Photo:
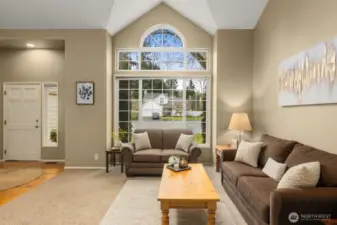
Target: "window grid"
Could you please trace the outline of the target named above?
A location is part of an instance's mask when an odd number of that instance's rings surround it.
[[[184,128],[196,128],[196,122],[201,126],[197,129],[201,129],[195,136],[195,138],[203,143],[209,143],[208,120],[206,111],[208,106],[209,100],[208,87],[208,79],[204,78],[197,79],[185,78],[150,78],[136,79],[138,80],[124,78],[122,79],[117,79],[116,86],[116,91],[118,94],[118,104],[117,108],[118,112],[117,117],[119,132],[126,133],[127,137],[123,141],[131,141],[132,137],[132,133],[135,128],[134,125],[140,122],[143,122],[151,124],[156,123],[162,123],[157,127],[165,127],[166,123],[179,126],[184,125]],[[170,116],[166,115],[164,106],[158,113],[161,115],[159,120],[151,118],[150,114],[143,115],[144,108],[143,108],[147,97],[153,102],[155,99],[153,93],[159,98],[164,97],[160,94],[177,91],[177,85],[179,85],[182,95],[180,99],[174,99],[176,96],[172,93],[171,102]],[[203,80],[204,84],[203,90],[194,92],[204,97],[204,100],[189,100],[185,97],[188,90],[188,84],[190,80],[194,80],[194,82]],[[130,90],[138,90],[138,100],[131,100]],[[120,100],[121,96],[119,94],[121,90],[126,90],[127,95],[130,99]],[[179,103],[182,108],[180,113],[174,114],[172,113],[179,108],[173,105]],[[131,88],[131,82],[138,82],[138,89]],[[120,102],[129,102],[126,108],[121,109]],[[138,105],[138,110],[134,110],[135,108],[130,108],[132,102]],[[153,115],[154,111],[152,107],[149,112]],[[173,87],[172,80],[174,80],[176,88]],[[193,109],[197,109],[194,111],[199,115],[193,114]],[[194,104],[194,108],[187,105]],[[121,129],[121,124],[123,128],[128,128],[127,130]],[[187,114],[191,111],[192,115]],[[125,84],[127,81],[127,87]]]
[[[141,49],[117,49],[116,52],[117,59],[116,64],[117,71],[153,71],[157,70],[164,71],[209,71],[209,54],[208,50],[202,49],[193,49],[171,48],[143,48]],[[162,54],[166,54],[170,55],[174,54],[178,55],[181,60],[165,60],[165,57],[160,57],[156,59],[152,59],[153,55],[151,59],[144,59],[144,54],[155,54],[159,55]],[[174,67],[163,66],[170,63],[182,64],[180,65],[182,66]],[[129,57],[128,59],[125,59],[125,55]],[[204,55],[204,58],[199,57]],[[154,65],[157,66],[154,69]]]

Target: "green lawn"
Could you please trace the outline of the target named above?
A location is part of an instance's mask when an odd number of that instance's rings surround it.
[[[196,133],[198,134],[194,134],[194,141],[199,144],[203,144],[204,142],[204,141],[203,137],[201,133]]]

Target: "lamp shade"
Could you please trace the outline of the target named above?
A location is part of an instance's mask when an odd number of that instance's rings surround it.
[[[230,130],[243,131],[247,131],[252,130],[252,129],[247,113],[233,113],[231,119],[228,129]]]

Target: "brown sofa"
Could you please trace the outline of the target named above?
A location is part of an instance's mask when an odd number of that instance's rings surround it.
[[[164,163],[167,163],[170,156],[181,156],[185,157],[191,163],[196,163],[201,154],[201,149],[195,144],[191,145],[188,153],[184,151],[175,149],[176,144],[181,134],[193,134],[191,130],[177,129],[147,129],[145,130],[136,130],[133,132],[138,133],[147,132],[151,143],[152,149],[149,149],[137,151],[134,150],[134,145],[130,144],[122,146],[122,149],[126,174],[127,176],[140,175],[161,175]]]
[[[286,225],[291,224],[288,218],[290,213],[294,212],[301,216],[302,215],[307,216],[307,221],[304,217],[294,224],[298,225],[323,224],[322,222],[312,220],[312,215],[325,214],[329,214],[333,218],[337,218],[337,155],[326,152],[296,142],[281,139],[264,134],[260,140],[266,144],[262,150],[259,157],[259,168],[255,168],[245,164],[234,161],[236,150],[225,151],[223,157],[223,161],[221,169],[222,185],[249,225]],[[263,173],[262,169],[269,157],[271,157],[279,162],[287,164],[288,168],[306,162],[319,161],[321,164],[321,175],[319,183],[316,188],[295,189],[277,189],[278,182],[270,178]]]

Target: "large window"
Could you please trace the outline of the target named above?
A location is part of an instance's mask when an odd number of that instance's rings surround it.
[[[124,78],[116,79],[116,94],[118,101],[117,106],[118,112],[117,117],[118,125],[118,129],[124,142],[130,142],[132,138],[132,133],[134,129],[151,128],[186,128],[192,130],[195,135],[195,142],[202,144],[208,143],[209,135],[207,126],[209,113],[207,113],[209,102],[208,78],[144,78],[138,79]]]
[[[174,28],[168,25],[158,25],[151,28],[145,33],[141,39],[139,48],[133,49],[116,49],[116,68],[117,72],[124,72],[117,75],[115,88],[116,122],[115,131],[119,132],[120,137],[124,143],[132,141],[132,134],[135,129],[144,129],[179,128],[193,130],[196,143],[208,145],[210,143],[209,122],[210,112],[209,89],[210,87],[208,78],[209,74],[209,51],[206,49],[190,49],[186,48],[186,42],[182,34]],[[195,71],[190,76],[178,77],[180,72],[184,72],[191,71]],[[156,71],[156,76],[145,75],[144,71]],[[177,71],[173,74],[171,71]],[[144,73],[136,73],[141,71]]]
[[[151,71],[155,70],[174,71],[204,71],[209,70],[209,60],[208,51],[204,49],[189,49],[185,48],[184,38],[182,36],[179,32],[170,26],[165,25],[163,26],[156,26],[147,31],[141,41],[140,49],[118,49],[116,53],[117,55],[117,66],[116,64],[117,71]]]

